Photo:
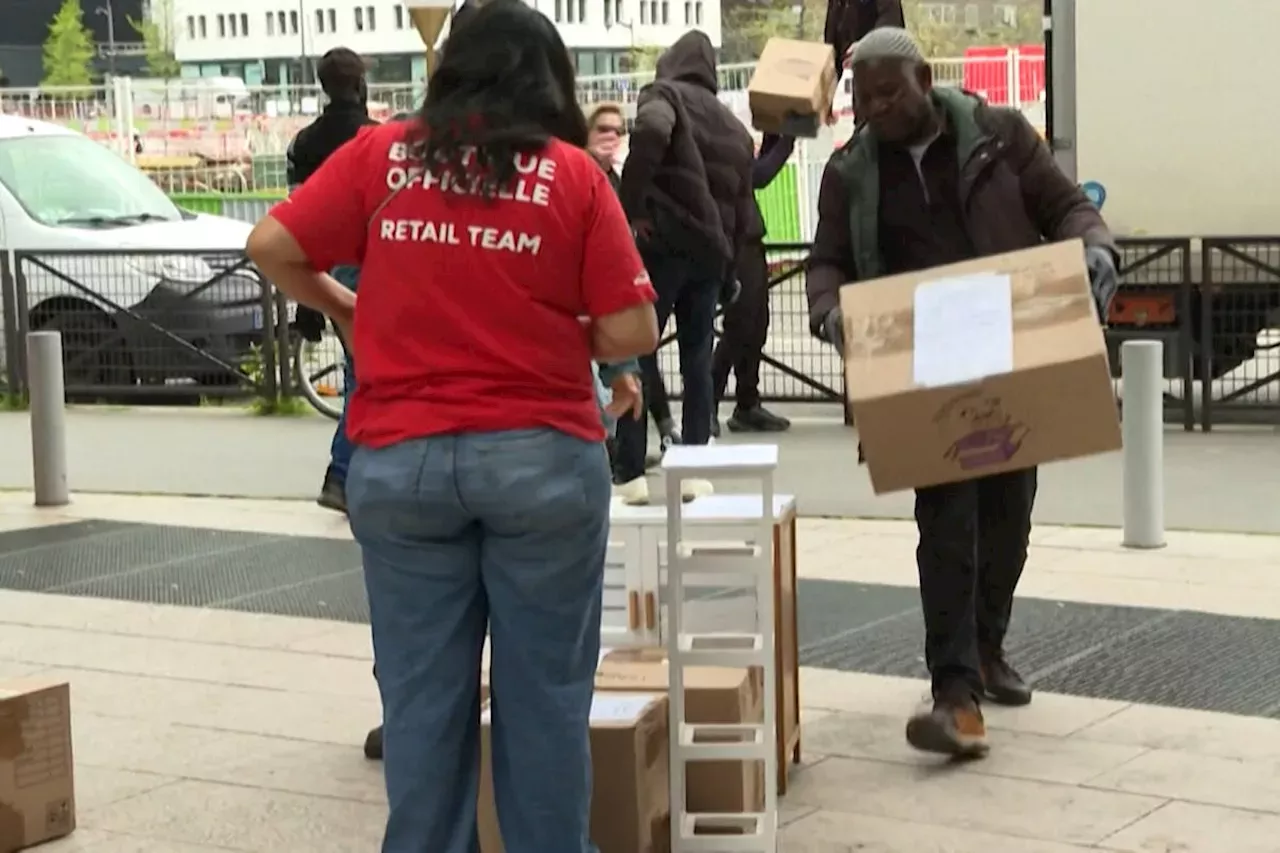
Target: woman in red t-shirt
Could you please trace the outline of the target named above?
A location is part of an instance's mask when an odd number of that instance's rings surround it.
[[[390,810],[383,853],[469,853],[475,831],[481,654],[487,626],[491,634],[492,768],[498,809],[507,853],[587,852],[590,787],[588,720],[598,656],[610,485],[590,361],[621,361],[655,349],[654,293],[608,179],[585,150],[586,125],[575,99],[572,63],[552,23],[518,0],[491,0],[452,33],[418,119],[369,129],[331,156],[316,174],[258,225],[249,241],[249,255],[282,292],[333,317],[353,343],[358,384],[348,407],[348,432],[357,446],[346,487],[352,529],[362,549],[384,721],[384,760]],[[361,265],[359,299],[323,272],[341,264]],[[634,403],[633,383],[622,390],[619,407]]]

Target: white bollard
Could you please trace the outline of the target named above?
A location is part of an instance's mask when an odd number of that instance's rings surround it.
[[[1163,465],[1163,384],[1163,344],[1159,341],[1140,340],[1124,342],[1121,346],[1123,465],[1123,546],[1133,548],[1151,549],[1165,547]]]
[[[35,505],[39,507],[65,506],[70,503],[67,475],[67,465],[64,370],[61,333],[54,331],[28,332],[26,344]]]

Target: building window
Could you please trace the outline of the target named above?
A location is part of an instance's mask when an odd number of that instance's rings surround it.
[[[604,14],[603,18],[605,27],[607,28],[613,26],[613,8],[612,4],[613,0],[604,0],[604,4],[603,8]]]
[[[299,20],[299,15],[297,11],[290,11],[289,16],[290,30],[291,34],[298,34],[300,21]]]
[[[563,21],[563,0],[555,0],[554,15],[554,19],[557,23]]]
[[[280,11],[277,13],[278,29],[280,35],[285,35],[287,32],[287,17],[285,11]]]
[[[187,16],[186,21],[187,25],[188,39],[193,40],[196,38],[196,21],[194,16]]]
[[[975,3],[970,3],[965,6],[964,13],[964,24],[967,29],[977,29],[980,25],[980,9]]]
[[[642,25],[648,23],[648,4],[645,0],[641,0],[640,5],[640,22]]]
[[[1014,5],[1001,4],[994,8],[996,20],[1000,25],[1011,28],[1018,27],[1018,7]]]
[[[956,23],[957,13],[956,3],[928,3],[919,5],[920,11],[930,20],[936,23],[952,25]]]
[[[367,27],[370,32],[376,29],[376,24],[375,7],[371,6],[366,6],[366,11]]]
[[[328,28],[329,32],[336,32],[337,28],[337,21],[336,10],[330,7],[327,11]]]
[[[703,23],[703,3],[699,0],[695,0],[694,6],[695,26],[701,26]]]
[[[573,23],[577,22],[577,4],[576,0],[567,0],[567,23]]]
[[[614,0],[614,19],[620,23],[624,21],[622,0]]]
[[[217,29],[219,38],[225,38],[227,34],[226,16],[220,13],[217,17]]]
[[[363,32],[365,28],[364,11],[364,7],[354,7],[354,18],[355,28],[357,32]]]
[[[228,20],[229,28],[229,33],[231,37],[237,37],[239,34],[238,20],[236,14],[228,15],[229,21]]]
[[[396,30],[404,29],[405,25],[405,10],[403,6],[398,5],[394,7],[394,23]]]
[[[692,2],[689,0],[684,3],[684,24],[687,26],[691,25],[692,21]]]
[[[249,36],[249,17],[247,13],[240,13],[240,29],[242,36]]]
[[[199,37],[202,39],[207,38],[207,23],[205,15],[201,15],[198,19],[198,23]]]
[[[669,24],[669,0],[662,0],[661,5],[661,22],[664,26]]]

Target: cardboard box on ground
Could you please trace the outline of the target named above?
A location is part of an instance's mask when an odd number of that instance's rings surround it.
[[[0,682],[0,853],[12,853],[70,834],[76,826],[69,684],[63,681],[29,678]]]
[[[603,651],[597,674],[590,735],[593,763],[592,839],[603,853],[662,853],[669,849],[669,738],[667,692],[669,677],[664,650]],[[690,722],[713,723],[758,722],[763,719],[763,680],[760,671],[697,666],[686,670],[686,717]],[[686,801],[689,812],[729,813],[758,810],[763,804],[764,774],[763,763],[707,762],[689,766]],[[504,850],[498,825],[490,768],[490,736],[487,715],[482,719],[481,750],[482,768],[478,820],[482,853],[500,853]]]
[[[591,812],[591,837],[602,853],[663,853],[670,850],[668,775],[669,771],[668,714],[667,697],[650,693],[600,693],[594,697],[590,720],[590,742],[593,766],[593,786]],[[486,706],[481,723],[481,772],[477,819],[481,853],[502,853],[505,849],[499,826],[491,769],[491,733],[489,710]]]
[[[1103,333],[1092,296],[1080,241],[1076,240],[845,286],[839,292],[844,323],[848,396],[875,494],[966,480],[1051,462],[1117,451],[1121,446],[1120,426]]]
[[[758,60],[748,87],[748,100],[754,128],[767,133],[781,133],[795,136],[816,137],[829,116],[837,82],[833,49],[830,45],[783,38],[771,38],[767,42]]]

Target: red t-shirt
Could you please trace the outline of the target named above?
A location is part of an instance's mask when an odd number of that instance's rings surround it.
[[[350,263],[361,266],[353,346],[358,386],[347,407],[348,434],[359,444],[377,447],[427,435],[550,427],[594,442],[605,436],[594,391],[589,333],[578,318],[607,315],[656,298],[620,206],[601,168],[586,152],[554,139],[538,154],[518,157],[518,179],[493,202],[423,172],[409,157],[404,141],[409,125],[394,123],[367,129],[333,155],[290,199],[274,207],[270,214],[292,234],[317,270]]]

